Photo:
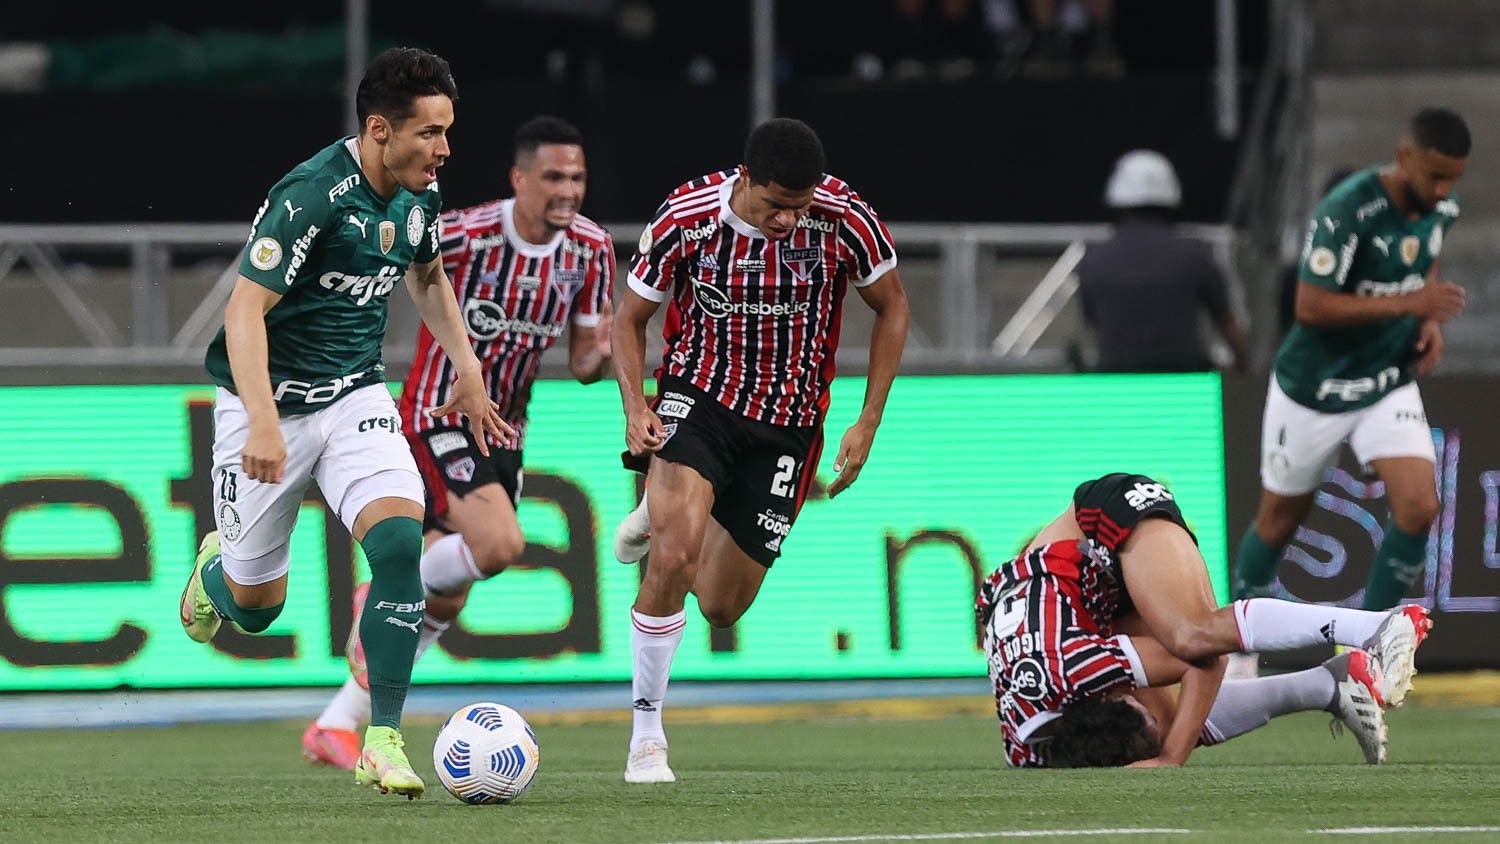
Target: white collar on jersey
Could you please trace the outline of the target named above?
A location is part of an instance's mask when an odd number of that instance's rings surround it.
[[[1056,719],[1062,717],[1062,713],[1055,711],[1043,711],[1034,715],[1017,727],[1016,734],[1016,739],[1025,744],[1034,744],[1041,740],[1041,737],[1036,737],[1038,741],[1033,741],[1034,735],[1038,729]]]
[[[510,198],[502,201],[501,205],[502,227],[506,238],[510,245],[527,258],[545,258],[555,254],[565,235],[565,230],[557,231],[550,241],[544,244],[533,244],[523,239],[516,231],[513,213],[515,198]]]
[[[740,217],[731,209],[730,200],[734,185],[741,174],[737,171],[722,183],[719,189],[720,211],[721,220],[740,234],[745,236],[766,239],[766,235]]]

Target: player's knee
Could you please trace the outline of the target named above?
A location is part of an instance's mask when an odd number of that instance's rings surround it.
[[[1418,494],[1410,494],[1391,497],[1390,504],[1393,518],[1398,526],[1410,533],[1422,533],[1427,531],[1437,516],[1438,504],[1435,494],[1426,492]]]
[[[1301,520],[1297,514],[1278,510],[1267,513],[1263,513],[1258,520],[1256,531],[1260,539],[1272,548],[1287,544],[1299,525]]]
[[[458,616],[466,605],[469,594],[469,587],[465,586],[451,594],[439,595],[428,594],[425,598],[426,613],[435,620],[441,622],[450,622]]]
[[[699,602],[700,612],[712,627],[720,629],[725,629],[733,626],[743,615],[745,607],[726,601],[705,600],[700,597]]]
[[[1217,656],[1220,651],[1216,648],[1209,624],[1183,619],[1176,624],[1159,640],[1174,657],[1196,665]]]
[[[524,551],[525,541],[520,531],[504,531],[490,534],[472,541],[465,537],[465,541],[474,557],[475,565],[486,578],[494,576],[517,562]]]

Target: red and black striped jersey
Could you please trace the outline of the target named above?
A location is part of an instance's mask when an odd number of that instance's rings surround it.
[[[656,303],[672,298],[665,318],[663,371],[687,379],[733,411],[755,420],[783,426],[811,426],[821,423],[834,373],[843,298],[848,285],[870,285],[897,265],[896,251],[888,231],[870,206],[847,184],[829,175],[815,188],[812,206],[789,236],[779,241],[769,239],[730,209],[730,196],[739,173],[727,169],[690,181],[671,193],[643,233],[627,278],[631,290]]]
[[[1060,716],[1065,705],[1075,700],[1146,685],[1145,671],[1129,637],[1110,635],[1109,625],[1094,618],[1085,608],[1078,573],[1089,568],[1089,546],[1076,540],[1064,540],[1033,549],[1001,567],[982,584],[976,605],[985,633],[985,645],[1007,763],[1014,767],[1041,766],[1046,763],[1037,729]]]
[[[452,282],[469,338],[482,366],[489,395],[499,406],[502,417],[517,430],[516,449],[524,438],[527,405],[543,352],[567,332],[568,322],[586,328],[598,325],[606,303],[611,300],[615,261],[611,237],[602,227],[581,215],[544,245],[523,241],[514,228],[513,199],[505,199],[443,214],[440,244],[445,271]],[[405,429],[418,432],[436,427],[462,425],[457,413],[434,420],[426,412],[449,401],[454,372],[450,361],[425,325],[421,326],[412,367],[405,382],[400,405]]]

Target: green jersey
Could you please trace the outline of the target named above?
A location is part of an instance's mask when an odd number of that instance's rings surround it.
[[[255,217],[239,272],[245,277],[283,296],[266,314],[269,373],[275,401],[282,416],[318,410],[358,387],[384,380],[381,348],[388,321],[387,298],[411,265],[428,263],[437,256],[440,201],[436,184],[420,195],[399,187],[389,201],[376,194],[361,171],[355,137],[334,143],[295,168],[273,187]],[[205,364],[216,384],[234,391],[223,328],[208,347]]]
[[[1442,248],[1445,236],[1460,214],[1456,193],[1438,203],[1433,211],[1413,221],[1394,206],[1379,177],[1379,167],[1358,172],[1336,186],[1318,206],[1308,228],[1301,259],[1300,280],[1331,291],[1362,296],[1396,296],[1421,289]],[[1323,413],[1339,413],[1367,406],[1411,380],[1410,367],[1419,319],[1409,315],[1332,329],[1295,324],[1276,355],[1274,373],[1281,390],[1295,402]]]

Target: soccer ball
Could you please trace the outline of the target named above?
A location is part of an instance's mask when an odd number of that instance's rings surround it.
[[[434,766],[444,787],[458,799],[471,804],[509,803],[522,795],[532,783],[539,767],[540,755],[536,736],[524,718],[516,711],[499,703],[481,702],[464,707],[453,714],[441,727],[433,751]]]

